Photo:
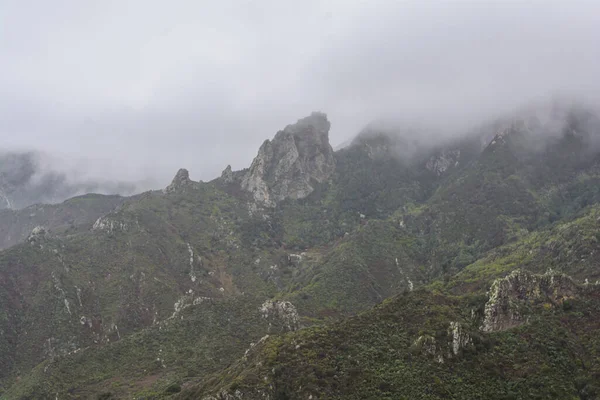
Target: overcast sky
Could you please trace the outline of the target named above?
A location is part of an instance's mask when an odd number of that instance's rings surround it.
[[[383,116],[420,117],[439,125],[472,122],[558,91],[593,97],[600,93],[600,3],[596,1],[463,1],[245,0],[137,1],[0,0],[0,148],[35,148],[72,159],[88,159],[91,173],[126,179],[154,178],[159,186],[167,184],[179,167],[188,167],[193,179],[210,180],[229,163],[237,170],[248,166],[263,140],[271,137],[280,129],[315,110],[326,111],[332,124],[331,141],[334,146],[352,137],[369,121]]]

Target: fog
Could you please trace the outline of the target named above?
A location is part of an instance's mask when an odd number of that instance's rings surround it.
[[[315,110],[326,112],[332,124],[330,136],[333,147],[352,138],[369,122],[380,119],[415,120],[434,126],[437,130],[455,132],[528,103],[562,93],[596,103],[600,87],[600,4],[596,1],[386,1],[323,0],[285,1],[104,1],[100,2],[0,0],[0,150],[40,150],[61,161],[57,164],[79,179],[97,178],[144,182],[144,188],[165,186],[180,167],[188,168],[193,179],[211,180],[229,163],[237,170],[248,166],[261,143],[280,129]]]

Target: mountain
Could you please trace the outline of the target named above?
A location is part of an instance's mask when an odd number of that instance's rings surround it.
[[[301,199],[307,197],[314,189],[313,185],[326,182],[335,169],[335,159],[328,137],[330,125],[325,114],[321,113],[314,113],[277,133],[272,141],[266,140],[261,147],[249,170],[244,176],[241,183],[241,188],[252,193],[256,202],[271,206],[285,199]]]
[[[253,348],[248,355],[208,380],[203,386],[186,388],[176,399],[307,399],[412,399],[416,398],[439,399],[455,398],[462,399],[571,398],[594,399],[600,394],[599,331],[598,318],[600,285],[578,285],[565,275],[549,273],[542,276],[516,271],[492,284],[489,300],[482,295],[451,296],[431,288],[417,290],[394,297],[361,315],[322,327],[313,327],[291,334],[269,338]]]
[[[2,232],[6,249],[0,252],[0,397],[9,399],[60,398],[315,398],[598,398],[599,378],[597,328],[599,261],[600,182],[599,119],[592,110],[577,104],[553,104],[503,117],[457,136],[442,139],[420,130],[370,126],[348,146],[333,152],[328,139],[330,124],[325,113],[314,113],[287,127],[262,144],[250,168],[235,172],[229,166],[211,182],[193,182],[182,168],[166,188],[130,197],[90,195],[71,199],[61,204],[0,213],[11,225]]]
[[[19,210],[7,209],[0,210],[0,250],[25,241],[33,229],[39,226],[56,233],[66,234],[71,233],[79,229],[89,229],[98,218],[112,210],[126,199],[117,195],[105,195],[89,194],[72,198],[62,203],[49,205],[45,204],[32,205]]]

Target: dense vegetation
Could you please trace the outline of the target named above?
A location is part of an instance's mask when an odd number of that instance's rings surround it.
[[[481,399],[572,399],[595,399],[600,393],[600,342],[599,338],[600,288],[595,287],[579,297],[557,306],[546,303],[530,305],[529,323],[510,330],[485,334],[479,330],[485,297],[472,295],[450,296],[433,289],[422,289],[393,298],[359,316],[327,326],[311,328],[268,340],[247,360],[242,360],[224,372],[210,378],[199,388],[185,390],[178,398],[199,398],[222,387],[235,398],[257,399],[268,393],[273,399],[318,398],[361,399]],[[451,323],[461,323],[461,334],[469,340],[454,353]],[[432,355],[418,339],[427,336],[441,344]]]
[[[314,189],[305,199],[287,199],[272,207],[259,204],[239,185],[245,171],[227,173],[210,183],[193,182],[181,170],[168,188],[131,197],[84,196],[56,205],[0,213],[11,226],[0,230],[4,237],[15,231],[21,243],[0,252],[0,394],[1,398],[193,398],[213,396],[217,398],[333,398],[597,398],[600,379],[598,361],[599,280],[600,162],[595,146],[600,125],[594,115],[577,109],[567,112],[561,132],[548,132],[540,121],[505,120],[455,141],[413,146],[402,133],[372,132],[359,136],[351,146],[335,153],[335,170],[326,182],[313,182]],[[509,327],[488,331],[482,330],[494,282],[522,268],[547,278],[523,278],[527,282],[571,275],[577,287],[558,299],[550,294],[529,302],[507,296]],[[459,336],[459,349],[454,352],[455,331]]]

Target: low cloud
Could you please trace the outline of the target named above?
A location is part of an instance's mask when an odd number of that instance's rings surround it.
[[[62,1],[34,5],[18,2],[0,5],[0,65],[0,132],[4,149],[38,149],[66,162],[66,168],[91,178],[143,182],[142,187],[163,187],[181,166],[189,169],[193,179],[212,180],[229,163],[237,170],[249,165],[263,139],[272,137],[276,131],[317,109],[327,113],[332,123],[331,138],[333,146],[348,140],[373,120],[418,121],[441,132],[461,132],[482,121],[510,112],[528,103],[560,93],[598,102],[600,61],[600,5],[591,1],[541,1],[519,2],[493,1],[351,1],[345,0],[293,2],[282,1],[166,2],[133,0],[127,2],[77,3]]]

